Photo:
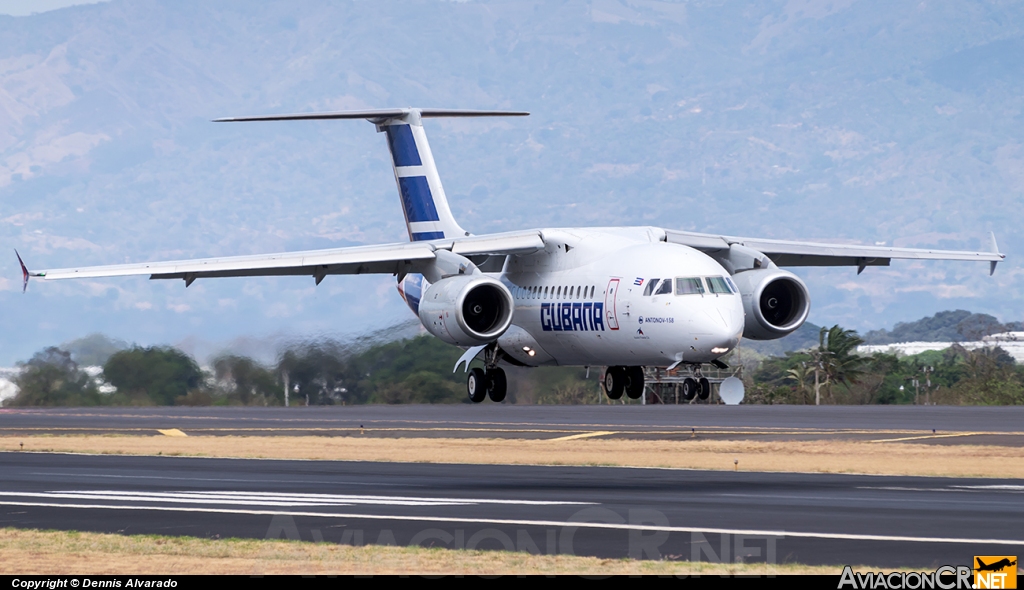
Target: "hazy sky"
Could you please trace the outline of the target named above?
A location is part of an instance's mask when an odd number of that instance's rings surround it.
[[[74,5],[83,4],[94,4],[108,0],[0,0],[0,14],[18,16],[24,16],[36,13],[45,12]]]
[[[987,265],[907,261],[870,269],[796,268],[814,296],[810,322],[867,331],[953,309],[990,313],[1004,321],[1020,320],[1024,299],[1024,233],[1024,3],[999,0],[912,4],[869,0],[769,0],[738,11],[697,3],[608,0],[500,0],[407,2],[127,0],[77,7],[74,0],[0,1],[0,15],[0,87],[4,96],[0,130],[0,307],[0,334],[0,365],[9,365],[42,348],[97,332],[142,345],[175,343],[202,357],[240,339],[279,339],[385,333],[394,325],[415,321],[388,276],[331,277],[317,288],[311,277],[200,281],[186,290],[181,282],[135,278],[31,284],[24,295],[14,247],[33,269],[293,251],[407,240],[386,145],[369,123],[222,125],[208,122],[218,116],[415,105],[529,110],[532,116],[513,120],[431,121],[427,129],[452,209],[464,227],[478,234],[539,227],[650,226],[732,235],[950,249],[987,249],[991,230],[1009,257],[990,278]]]

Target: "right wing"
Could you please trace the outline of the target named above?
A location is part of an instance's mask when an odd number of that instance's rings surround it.
[[[37,271],[26,271],[28,275],[49,280],[147,275],[152,279],[183,279],[188,287],[196,278],[275,276],[313,276],[318,284],[327,275],[354,274],[406,274],[432,262],[438,250],[448,250],[466,257],[531,253],[543,248],[544,242],[540,231],[532,230],[449,239],[271,254],[72,268]]]
[[[978,261],[990,262],[990,274],[994,272],[996,264],[1005,259],[1005,255],[999,252],[994,234],[991,234],[991,252],[958,251],[859,245],[727,236],[665,229],[666,241],[686,245],[707,253],[727,250],[734,244],[747,247],[765,254],[778,266],[858,266],[858,273],[868,266],[889,266],[891,259],[916,259]]]

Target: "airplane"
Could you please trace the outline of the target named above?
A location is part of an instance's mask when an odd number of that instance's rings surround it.
[[[502,366],[605,366],[602,384],[609,399],[640,398],[644,390],[644,366],[689,371],[680,388],[684,400],[707,399],[712,385],[702,371],[705,365],[727,368],[721,358],[737,347],[742,337],[758,340],[778,339],[798,329],[808,317],[811,297],[802,279],[782,267],[856,266],[858,275],[870,266],[888,266],[893,259],[990,261],[990,275],[1004,258],[991,234],[991,252],[949,251],[764,239],[691,232],[650,226],[627,227],[547,228],[474,235],[460,227],[449,206],[423,126],[423,119],[445,117],[527,116],[527,112],[416,108],[401,108],[222,118],[213,122],[290,121],[366,119],[385,135],[409,237],[408,242],[259,255],[29,271],[19,256],[25,289],[31,276],[49,280],[147,275],[152,279],[180,279],[188,287],[199,278],[274,276],[312,276],[318,286],[327,275],[378,273],[396,276],[398,292],[429,333],[466,351],[453,370],[464,364],[470,401],[504,401],[508,383]],[[483,368],[469,368],[469,363],[483,353]]]
[[[1008,558],[1004,558],[991,564],[985,564],[982,559],[976,557],[977,565],[976,571],[999,571],[1007,567],[1017,565],[1017,560],[1011,560]]]

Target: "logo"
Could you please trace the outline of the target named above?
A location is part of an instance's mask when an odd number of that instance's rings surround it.
[[[598,302],[584,302],[582,303],[542,303],[540,311],[541,324],[543,331],[605,331],[603,312],[604,303]]]
[[[637,277],[634,282],[634,285],[637,286],[641,286],[644,280],[645,279]]]
[[[925,589],[948,590],[960,590],[1017,589],[1017,556],[974,556],[973,569],[966,566],[943,565],[932,572],[854,572],[850,566],[844,567],[837,589],[870,590],[885,588],[892,590],[916,590]]]
[[[880,588],[891,590],[955,590],[968,590],[972,589],[971,578],[971,568],[964,566],[943,565],[932,572],[854,572],[848,564],[843,570],[837,590],[843,590],[849,588],[853,590],[874,590]]]
[[[1017,589],[1017,556],[974,556],[974,589]]]

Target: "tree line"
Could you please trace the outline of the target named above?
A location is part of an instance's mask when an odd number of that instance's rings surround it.
[[[272,365],[238,354],[223,354],[213,359],[205,370],[188,354],[172,347],[110,346],[110,341],[89,336],[87,349],[69,345],[75,352],[52,346],[36,353],[30,360],[18,363],[20,372],[14,379],[20,393],[4,402],[4,406],[243,405],[263,406],[422,403],[469,403],[465,391],[465,372],[451,372],[463,350],[427,336],[376,344],[353,343],[325,340],[297,343],[287,346]],[[582,368],[554,368],[510,370],[508,375],[515,391],[508,396],[508,403],[600,403],[596,371],[588,381]],[[77,360],[78,356],[98,363],[101,370],[92,375]]]
[[[452,367],[464,351],[427,335],[414,338],[370,345],[326,340],[292,344],[284,349],[272,365],[242,355],[222,354],[203,369],[192,357],[173,347],[110,346],[106,341],[74,353],[59,347],[48,347],[21,364],[15,381],[20,393],[4,402],[5,406],[186,405],[255,405],[259,406],[424,403],[467,403],[463,372],[452,373]],[[746,404],[910,404],[914,403],[1024,405],[1024,370],[1001,347],[967,350],[961,346],[904,357],[882,353],[859,355],[855,350],[864,340],[854,331],[837,326],[819,328],[818,343],[795,352],[757,359],[756,363],[739,363],[741,350],[725,360],[736,367],[747,386]],[[509,367],[509,403],[589,404],[612,403],[600,392],[600,368],[553,367],[526,369]],[[101,369],[90,375],[77,358],[102,361]]]
[[[1024,366],[1019,366],[1011,355],[998,346],[969,350],[955,343],[949,349],[905,356],[883,353],[860,355],[855,350],[864,341],[856,332],[836,326],[820,328],[818,345],[802,350],[764,359],[745,378],[747,389],[747,403],[784,404],[885,404],[1024,405]]]

